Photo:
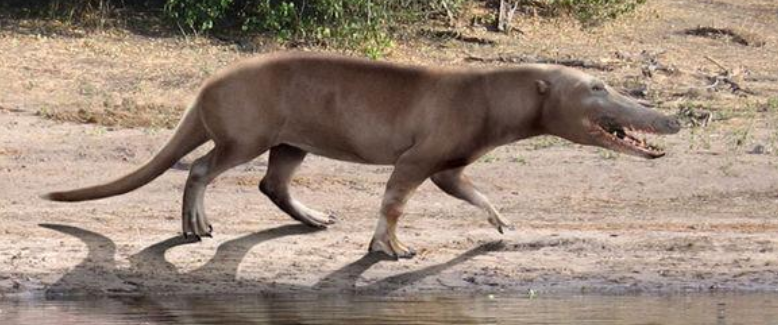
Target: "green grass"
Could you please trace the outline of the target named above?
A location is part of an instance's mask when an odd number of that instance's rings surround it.
[[[483,156],[478,159],[478,162],[485,163],[489,163],[498,162],[499,160],[499,158],[490,153]]]
[[[618,159],[618,153],[608,149],[598,148],[597,147],[597,152],[600,157],[601,158],[605,160],[614,160]]]
[[[528,162],[524,157],[517,155],[514,156],[510,158],[510,162],[515,163],[521,165],[527,165],[528,163]]]
[[[773,97],[768,99],[764,106],[766,111],[772,113],[778,113],[778,97]]]
[[[553,136],[547,135],[543,135],[545,136],[540,136],[530,139],[526,141],[530,146],[532,150],[540,150],[560,146],[569,146],[570,142],[561,138]]]
[[[387,50],[394,46],[392,30],[403,24],[419,21],[426,16],[452,11],[456,12],[465,0],[435,0],[431,1],[415,0],[401,1],[351,0],[319,0],[315,1],[293,0],[167,0],[165,12],[172,22],[182,26],[194,33],[221,32],[238,29],[243,33],[271,33],[280,43],[291,42],[360,51],[365,56],[376,59],[383,57]]]

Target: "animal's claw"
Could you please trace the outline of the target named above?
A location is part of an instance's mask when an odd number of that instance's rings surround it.
[[[397,254],[396,253],[396,258],[399,259],[410,259],[417,255],[416,251],[412,248],[408,247],[407,250],[407,251]]]
[[[500,234],[504,234],[505,230],[514,230],[514,227],[498,215],[499,216],[491,216],[488,218],[488,222],[497,229]]]
[[[312,228],[319,229],[325,229],[329,226],[328,225],[327,223],[322,223],[307,221],[308,220],[305,221],[301,220],[302,223]]]
[[[184,232],[183,234],[183,238],[187,240],[191,240],[195,242],[198,242],[202,240],[201,236],[198,235],[193,233],[188,232]],[[208,235],[209,237],[211,236],[209,235]]]
[[[401,244],[395,240],[394,242],[383,243],[377,246],[380,246],[378,247],[375,246],[376,241],[374,237],[370,243],[368,247],[368,254],[381,254],[386,256],[396,261],[402,259],[410,259],[417,255],[416,251],[414,249]]]
[[[411,259],[417,255],[416,251],[413,249],[409,248],[408,251],[400,253],[393,253],[391,254],[386,252],[382,250],[374,250],[369,248],[368,251],[369,254],[379,254],[391,260],[398,261],[401,259]]]
[[[303,217],[292,217],[296,220],[310,227],[318,229],[325,229],[329,226],[335,224],[338,218],[333,215],[327,215],[324,217],[318,217],[311,215]]]

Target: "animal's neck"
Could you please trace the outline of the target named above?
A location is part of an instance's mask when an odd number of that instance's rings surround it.
[[[489,96],[488,117],[491,121],[489,133],[496,145],[503,145],[523,139],[540,135],[544,133],[541,123],[544,98],[536,92],[534,82],[525,77],[520,85],[514,82],[507,85],[494,84],[490,85]],[[502,86],[503,90],[499,91]]]

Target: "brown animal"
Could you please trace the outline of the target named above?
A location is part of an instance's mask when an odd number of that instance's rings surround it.
[[[580,144],[597,146],[646,158],[657,158],[665,155],[662,151],[630,135],[629,130],[661,134],[674,134],[681,128],[676,120],[653,111],[618,93],[598,79],[571,68],[549,65],[527,65],[511,68],[483,69],[439,69],[405,66],[337,56],[296,53],[284,53],[263,56],[240,63],[209,79],[167,143],[150,161],[132,173],[109,183],[70,191],[49,193],[46,198],[57,201],[81,201],[108,197],[129,192],[152,181],[185,155],[211,139],[215,148],[193,163],[183,194],[183,235],[210,236],[212,228],[205,215],[203,197],[207,185],[222,172],[270,151],[268,169],[258,188],[277,206],[295,219],[310,226],[324,228],[334,222],[334,217],[304,206],[290,195],[289,186],[292,175],[308,153],[357,163],[395,165],[387,184],[377,227],[369,249],[400,258],[413,257],[414,251],[401,243],[396,236],[396,227],[406,202],[417,187],[429,178],[446,193],[486,210],[489,222],[502,232],[509,224],[463,174],[465,167],[495,147],[542,134],[554,135]]]

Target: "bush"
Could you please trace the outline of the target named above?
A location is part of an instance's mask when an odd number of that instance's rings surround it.
[[[168,0],[164,7],[167,14],[178,24],[182,23],[191,29],[196,32],[204,32],[213,29],[214,25],[225,19],[228,11],[233,4],[233,0]]]
[[[390,27],[396,23],[408,22],[449,10],[456,10],[464,0],[435,0],[431,1],[417,0],[394,1],[390,0],[203,0],[168,0],[165,9],[166,14],[177,23],[185,26],[197,33],[232,30],[238,27],[245,32],[272,32],[279,40],[286,41],[293,40],[341,48],[359,49],[368,56],[375,57],[381,56],[385,50],[392,46]]]
[[[5,13],[10,13],[12,17],[40,17],[50,19],[54,19],[65,22],[78,24],[89,27],[101,27],[110,16],[113,6],[110,0],[84,0],[80,1],[60,0],[2,0],[0,3],[0,14]]]
[[[50,20],[75,25],[82,27],[99,29],[118,25],[130,16],[139,13],[144,13],[147,17],[158,16],[166,0],[0,0],[0,16],[11,18],[36,19]]]
[[[303,1],[284,1],[258,0],[256,4],[246,10],[246,18],[243,23],[243,30],[272,32],[280,39],[285,41],[292,39],[310,42],[324,46],[333,46],[345,48],[361,48],[367,55],[378,56],[387,48],[391,46],[391,41],[388,35],[388,28],[393,13],[384,6],[379,5],[373,0],[337,0]]]
[[[468,0],[0,0],[0,11],[42,16],[101,28],[109,18],[127,15],[126,9],[155,14],[161,11],[171,24],[194,33],[271,33],[282,41],[304,42],[321,46],[356,50],[374,58],[382,56],[392,45],[396,27],[429,18],[455,19],[458,12]],[[634,9],[646,0],[507,0],[513,3],[518,3],[522,9],[552,16],[570,14],[589,25],[614,17]],[[484,0],[490,6],[499,0]]]

